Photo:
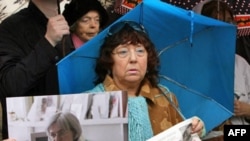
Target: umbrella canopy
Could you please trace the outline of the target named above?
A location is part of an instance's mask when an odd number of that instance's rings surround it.
[[[27,7],[29,3],[30,0],[0,0],[0,23],[6,18],[11,15],[21,10],[22,9]],[[70,2],[72,0],[57,0],[58,10],[59,15],[64,9],[64,6],[65,4]]]
[[[0,0],[0,23],[6,18],[11,15],[17,12],[23,8],[27,7],[28,5],[29,0]]]
[[[159,54],[161,64],[160,69],[160,74],[161,78],[160,83],[167,86],[171,91],[175,93],[179,101],[180,108],[186,118],[196,115],[202,118],[206,125],[207,132],[209,131],[227,119],[232,116],[233,107],[234,67],[236,28],[234,25],[229,24],[199,15],[157,0],[145,0],[118,20],[131,20],[136,21],[144,25],[148,32],[150,37],[155,45]],[[107,33],[108,27],[91,40],[87,42],[84,46],[71,53],[58,63],[59,80],[60,90],[61,94],[82,92],[94,88],[94,80],[96,75],[94,70],[95,66],[95,61],[99,54],[99,49]]]

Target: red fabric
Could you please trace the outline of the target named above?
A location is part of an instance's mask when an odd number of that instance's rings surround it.
[[[246,15],[237,15],[235,16],[235,20],[237,23],[238,31],[237,35],[239,36],[243,36],[250,35],[250,14]]]
[[[83,45],[84,43],[77,35],[73,34],[72,35],[72,39],[74,46],[76,49]]]

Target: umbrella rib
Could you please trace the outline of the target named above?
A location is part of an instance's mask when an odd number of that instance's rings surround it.
[[[169,45],[161,50],[158,54],[159,57],[162,53],[170,48],[174,47],[184,42],[188,41],[188,38],[186,38],[184,39],[179,41],[174,43],[174,44]]]
[[[164,79],[177,85],[178,86],[179,86],[195,94],[199,95],[215,102],[221,107],[228,112],[233,115],[233,113],[222,105],[222,104],[219,103],[212,98],[207,96],[206,95],[191,89],[184,85],[168,77],[164,75],[160,75],[158,76]]]
[[[168,81],[173,83],[177,85],[178,86],[179,86],[191,92],[199,95],[207,98],[213,100],[212,98],[205,95],[197,91],[193,90],[182,84],[164,75],[158,75]]]
[[[188,41],[190,40],[191,37],[187,37],[174,43],[167,46],[161,50],[159,51],[158,56],[158,57],[165,51],[173,47],[179,46],[178,45]],[[194,36],[198,36],[200,32],[201,33],[204,31],[202,30],[198,32],[193,34],[192,37],[193,39]],[[212,29],[212,25],[211,27],[207,27],[206,29],[203,30],[208,30]],[[191,48],[193,45],[193,41],[190,41],[191,43]]]
[[[74,55],[71,57],[77,57],[84,58],[97,59],[97,57],[85,56]]]
[[[57,11],[58,9],[58,14],[61,14],[60,6],[60,2],[61,1],[57,0],[57,9],[58,7]]]
[[[163,94],[162,94],[169,102],[172,106],[173,108],[174,106],[174,108],[179,114],[182,118],[184,120],[186,120],[186,118],[182,113],[180,110],[173,102],[167,95],[169,93],[165,93],[165,92],[161,90]]]

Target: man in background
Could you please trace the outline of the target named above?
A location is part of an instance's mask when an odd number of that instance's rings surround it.
[[[5,19],[0,25],[0,92],[3,118],[2,125],[3,126],[2,133],[3,139],[8,138],[6,103],[6,97],[26,96],[58,94],[59,93],[58,86],[58,82],[56,64],[63,56],[62,53],[62,48],[58,44],[65,35],[69,34],[69,27],[67,22],[63,16],[58,13],[58,0],[30,0],[27,8],[25,8]]]

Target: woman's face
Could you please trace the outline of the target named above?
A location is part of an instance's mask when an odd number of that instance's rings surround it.
[[[56,123],[54,123],[54,125],[53,123],[49,129],[49,133],[50,135],[49,137],[51,141],[73,141],[74,139],[73,132],[70,130],[65,130],[59,127],[60,126]]]
[[[100,16],[98,12],[96,11],[89,11],[89,12],[82,16],[77,22],[76,28],[76,32],[75,34],[84,42],[85,42],[91,39],[99,33],[100,27]]]
[[[113,56],[114,63],[112,69],[113,78],[116,84],[119,85],[126,86],[140,84],[140,83],[143,79],[146,73],[147,69],[147,57],[148,55],[146,50],[142,44],[133,45],[129,43],[126,44],[117,46],[113,51],[112,58]]]

